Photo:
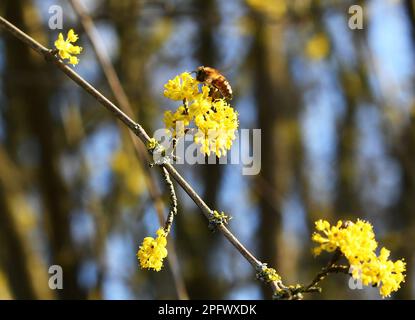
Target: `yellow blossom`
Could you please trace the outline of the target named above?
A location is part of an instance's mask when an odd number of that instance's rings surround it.
[[[194,142],[201,145],[201,152],[207,155],[213,153],[220,157],[225,154],[231,148],[233,141],[236,137],[235,133],[238,127],[238,114],[228,103],[225,99],[212,99],[209,86],[202,84],[200,92],[196,80],[190,77],[190,73],[183,73],[169,81],[165,86],[165,96],[174,100],[181,100],[185,99],[184,104],[180,106],[175,112],[170,111],[166,111],[164,115],[164,121],[166,128],[172,129],[174,137],[180,137],[184,135],[186,129],[193,123],[197,130],[194,136]]]
[[[381,249],[378,257],[376,251],[378,245],[375,239],[372,224],[358,219],[356,223],[348,221],[346,224],[339,220],[336,225],[332,226],[326,220],[320,220],[315,223],[316,231],[312,236],[312,240],[320,245],[313,249],[314,254],[318,255],[323,251],[332,252],[338,249],[346,257],[351,267],[351,274],[354,279],[360,279],[364,285],[370,285],[379,287],[380,294],[384,297],[388,296],[393,292],[398,290],[405,277],[406,264],[403,260],[391,261],[389,258],[390,252],[385,248]]]
[[[233,219],[222,211],[220,214],[217,210],[214,210],[210,218],[209,219],[210,222],[217,225],[220,224],[228,224],[229,220]]]
[[[75,56],[80,54],[82,50],[82,47],[73,45],[78,39],[78,35],[76,34],[75,33],[73,29],[70,29],[65,40],[63,34],[59,32],[58,38],[54,43],[59,55],[61,59],[65,60],[65,59],[69,60],[69,64],[75,65],[79,63],[79,59]]]
[[[185,99],[190,100],[194,98],[198,93],[198,82],[187,72],[185,72],[168,81],[165,85],[164,95],[168,98],[174,100],[181,100]]]
[[[163,259],[166,258],[168,253],[166,247],[167,243],[166,234],[163,228],[159,228],[157,232],[157,238],[148,237],[144,238],[143,242],[139,249],[137,254],[140,264],[141,268],[145,268],[152,269],[156,271],[160,271],[163,265]]]
[[[281,278],[277,273],[275,269],[267,267],[265,267],[263,271],[263,273],[266,279],[266,282],[276,281],[280,281],[281,279]]]
[[[147,148],[150,150],[153,150],[157,145],[157,140],[154,138],[150,138],[150,139],[147,144]]]

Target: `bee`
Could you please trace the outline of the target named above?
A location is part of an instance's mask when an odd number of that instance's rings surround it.
[[[196,71],[196,80],[210,86],[214,88],[214,91],[210,93],[214,98],[218,95],[214,94],[219,92],[222,97],[226,99],[231,100],[233,94],[232,89],[227,79],[217,70],[213,68],[209,67],[199,66]]]

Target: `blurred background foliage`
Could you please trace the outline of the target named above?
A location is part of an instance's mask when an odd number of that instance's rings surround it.
[[[150,133],[161,127],[163,112],[176,106],[163,97],[163,84],[177,74],[201,65],[215,66],[226,74],[235,91],[233,104],[240,113],[240,128],[260,128],[262,132],[262,169],[258,176],[242,176],[241,165],[178,165],[178,169],[203,196],[208,205],[232,214],[231,230],[263,261],[275,267],[287,283],[308,282],[325,262],[325,257],[312,258],[310,237],[315,219],[367,219],[373,223],[380,243],[393,251],[393,259],[404,257],[408,265],[407,282],[393,298],[414,299],[415,197],[415,100],[414,94],[415,2],[411,0],[226,0],[89,0],[83,2],[94,22],[129,99],[134,115]],[[148,191],[145,179],[154,179],[159,199],[168,201],[158,170],[149,168],[139,159],[127,131],[106,110],[53,67],[15,39],[0,32],[0,298],[160,299],[167,298],[233,298],[258,299],[271,297],[270,289],[255,281],[252,268],[221,236],[208,231],[207,222],[186,195],[179,191],[179,211],[170,242],[174,242],[177,258],[158,273],[140,270],[135,255],[143,237],[154,234],[158,224],[156,199]],[[50,5],[60,5],[63,9],[64,31],[74,28],[84,49],[76,70],[114,102],[114,97],[78,17],[67,0],[3,0],[0,4],[0,14],[42,43],[51,47],[59,32],[48,27]],[[324,293],[307,298],[343,299],[378,298],[377,289],[350,290],[346,276],[331,276],[323,283]],[[54,264],[62,265],[64,273],[64,289],[53,291],[48,288],[48,267]],[[348,29],[349,7],[355,3],[364,7],[364,30]]]

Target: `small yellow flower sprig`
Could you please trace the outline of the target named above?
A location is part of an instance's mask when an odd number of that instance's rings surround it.
[[[210,87],[206,85],[202,84],[199,90],[199,82],[191,76],[189,72],[185,72],[170,80],[165,85],[164,95],[171,100],[182,101],[182,103],[175,112],[166,111],[164,115],[164,122],[167,129],[173,130],[173,136],[179,138],[184,136],[192,122],[195,126],[197,131],[194,137],[194,142],[200,144],[202,153],[209,156],[212,152],[219,157],[227,153],[236,137],[235,133],[238,127],[238,114],[228,103],[225,99],[215,99],[210,96]]]
[[[267,283],[275,281],[281,281],[281,277],[278,274],[275,269],[268,267],[266,263],[263,263],[257,270],[256,277],[257,279]]]
[[[164,257],[165,259],[168,253],[166,248],[167,242],[167,237],[170,232],[173,223],[174,217],[177,213],[177,199],[174,187],[168,171],[161,163],[150,164],[152,166],[156,164],[161,165],[161,167],[164,179],[170,191],[170,200],[171,200],[169,213],[165,222],[164,228],[159,228],[156,233],[157,237],[156,238],[148,237],[144,238],[143,242],[138,251],[137,255],[141,268],[153,269],[158,272],[162,269]],[[155,138],[151,138],[146,145],[150,153],[154,152],[158,149],[165,153],[165,151]]]
[[[77,41],[79,37],[75,33],[73,29],[69,29],[66,40],[64,38],[63,34],[59,32],[58,39],[54,43],[56,49],[59,56],[62,60],[69,60],[69,63],[74,66],[79,63],[79,59],[75,56],[80,54],[82,50],[82,47],[72,44]]]
[[[173,152],[177,143],[177,139],[173,138],[172,141],[172,146],[167,149],[154,138],[150,138],[150,139],[146,144],[147,149],[152,156],[153,154],[153,158],[154,162],[150,163],[150,167],[152,167],[156,165],[162,165],[170,163],[174,160],[178,160],[180,158],[173,154]]]
[[[274,287],[273,299],[285,299],[292,298],[293,294],[288,289],[282,282],[282,278],[281,277],[274,268],[267,267],[267,263],[262,263],[256,267],[256,279],[268,284],[270,283],[274,283],[273,287]]]
[[[227,215],[223,212],[219,213],[218,211],[214,210],[210,216],[209,219],[209,226],[208,226],[211,231],[215,231],[217,226],[221,224],[228,224],[232,217]]]
[[[378,287],[382,297],[388,297],[393,292],[397,291],[405,280],[406,263],[402,260],[393,261],[389,260],[390,251],[385,248],[381,248],[379,256],[375,253],[378,245],[375,239],[375,235],[371,224],[365,221],[359,219],[354,223],[349,221],[344,224],[341,220],[331,227],[330,223],[324,220],[320,220],[315,223],[317,232],[313,233],[312,240],[320,245],[313,249],[314,255],[318,255],[323,251],[332,252],[336,251],[341,253],[348,261],[352,270],[351,274],[354,279],[359,280],[366,286],[370,285]]]
[[[144,238],[143,242],[138,251],[137,256],[140,263],[141,268],[152,269],[156,271],[160,271],[163,265],[163,261],[167,256],[168,253],[166,248],[167,242],[167,237],[170,232],[173,223],[174,217],[177,213],[177,199],[174,187],[167,170],[165,167],[162,167],[163,176],[166,183],[169,189],[170,193],[170,200],[171,200],[169,213],[165,222],[164,228],[159,228],[157,232],[157,238],[148,237]]]
[[[156,271],[160,271],[163,265],[163,260],[167,257],[168,253],[166,248],[167,242],[167,234],[163,228],[159,228],[156,233],[157,238],[149,237],[144,238],[143,242],[138,251],[137,256],[140,263],[141,268],[152,269]]]
[[[158,144],[157,140],[154,138],[150,138],[150,139],[147,144],[147,147],[149,151],[153,151],[156,148]]]

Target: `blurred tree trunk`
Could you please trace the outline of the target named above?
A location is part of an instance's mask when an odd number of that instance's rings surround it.
[[[9,286],[14,297],[20,299],[49,299],[53,297],[54,293],[48,286],[48,278],[47,267],[42,260],[43,258],[32,243],[33,232],[37,225],[35,216],[26,200],[26,194],[25,176],[10,160],[6,152],[0,147],[0,260],[8,277]]]
[[[354,215],[358,212],[357,198],[358,198],[355,181],[356,175],[356,164],[357,164],[355,156],[356,140],[356,129],[355,125],[356,105],[353,98],[345,92],[345,100],[346,109],[345,114],[338,123],[337,130],[338,139],[337,150],[337,169],[336,192],[334,208],[335,215],[341,218],[347,218]]]
[[[13,298],[22,299],[35,299],[39,297],[36,294],[32,278],[29,270],[30,266],[27,257],[27,248],[19,232],[19,228],[7,201],[10,195],[5,190],[6,186],[2,181],[0,185],[0,261],[7,276],[8,282]],[[3,161],[0,162],[1,168],[4,167]]]
[[[150,28],[145,23],[154,23],[154,21],[148,22],[140,20],[141,8],[143,4],[139,1],[133,0],[115,1],[107,0],[105,10],[109,12],[111,21],[116,30],[119,41],[119,50],[120,54],[115,65],[122,83],[136,116],[146,129],[151,128],[152,119],[157,109],[150,95],[148,75],[152,73],[149,67],[149,59],[154,52],[155,47],[158,45],[157,38],[148,33]]]
[[[415,255],[413,249],[413,245],[415,242],[415,171],[414,163],[415,155],[415,118],[412,114],[412,118],[405,124],[400,133],[394,146],[394,153],[400,164],[402,172],[401,192],[397,204],[393,211],[397,213],[400,217],[392,220],[396,226],[403,233],[401,247],[402,249],[394,253],[394,258],[404,257],[407,264],[407,272],[406,283],[403,284],[401,289],[396,293],[396,298],[403,299],[413,299],[414,295],[413,284],[415,280],[414,273],[415,261]],[[414,52],[415,50],[415,2],[412,0],[405,0],[405,7],[409,20],[411,31],[412,41]],[[412,88],[415,88],[415,82],[412,82]]]
[[[402,239],[399,246],[399,250],[394,251],[393,259],[404,257],[407,267],[406,280],[402,287],[396,294],[396,298],[403,299],[414,299],[413,287],[414,275],[413,271],[414,263],[414,258],[413,245],[415,242],[415,191],[415,170],[414,166],[415,152],[415,122],[413,118],[411,122],[404,128],[398,139],[399,141],[395,147],[395,154],[401,165],[402,174],[401,179],[401,192],[396,205],[393,211],[399,217],[394,217],[393,222],[396,228],[400,231]]]
[[[356,118],[360,105],[365,99],[372,102],[373,98],[368,85],[369,81],[367,71],[367,60],[364,52],[368,49],[366,44],[367,38],[366,30],[362,30],[362,32],[353,34],[352,45],[357,59],[356,63],[357,67],[341,65],[338,74],[342,87],[346,111],[337,124],[337,166],[336,195],[334,205],[334,211],[336,215],[343,219],[356,215],[362,209],[359,192],[356,184],[358,172],[356,152],[359,138],[357,129]],[[358,1],[359,6],[364,6],[363,1]]]
[[[26,138],[35,143],[38,150],[38,158],[39,164],[36,172],[37,178],[36,183],[40,193],[45,212],[44,216],[51,254],[50,262],[61,266],[64,274],[64,289],[58,292],[59,297],[64,299],[85,297],[85,293],[78,283],[79,260],[71,238],[70,227],[70,212],[71,208],[69,195],[59,169],[59,146],[55,138],[60,136],[56,132],[58,127],[54,125],[54,120],[49,109],[49,97],[53,96],[56,86],[52,79],[56,73],[55,69],[44,62],[42,58],[32,53],[28,47],[13,39],[7,38],[6,53],[6,64],[5,77],[7,81],[5,85],[5,91],[9,102],[7,112],[14,115],[6,115],[6,118],[15,118],[15,126],[22,122],[28,130]],[[37,16],[36,10],[29,1],[10,1],[6,1],[6,18],[26,31],[34,30],[38,32],[42,29]],[[9,133],[15,143],[19,140],[13,137],[13,134],[20,136],[21,132],[15,131],[13,127],[9,127]],[[24,80],[21,75],[28,75]],[[16,115],[22,116],[16,120]],[[16,150],[16,145],[11,147]],[[9,150],[13,155],[13,150]],[[37,38],[41,37],[38,33]]]
[[[264,262],[277,269],[285,279],[291,280],[296,276],[297,260],[295,250],[290,246],[285,246],[284,232],[282,224],[282,210],[283,204],[290,192],[295,188],[296,178],[295,170],[302,153],[297,151],[301,149],[300,129],[298,119],[298,100],[288,68],[288,63],[282,46],[283,40],[283,25],[278,24],[274,25],[268,24],[265,18],[259,13],[254,13],[254,39],[250,60],[253,70],[254,91],[258,114],[258,127],[262,130],[261,141],[262,149],[261,162],[262,166],[260,175],[258,179],[264,193],[271,191],[273,195],[272,199],[261,196],[259,200],[260,214],[260,222],[258,232],[260,258]],[[270,297],[269,288],[264,287],[264,297]]]

